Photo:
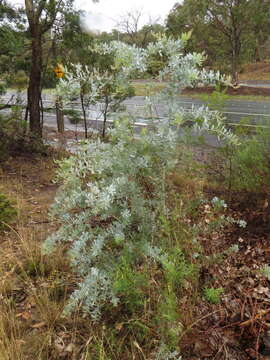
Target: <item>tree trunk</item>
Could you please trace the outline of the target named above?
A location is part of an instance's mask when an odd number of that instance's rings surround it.
[[[103,124],[102,135],[103,139],[105,138],[106,126],[107,116],[109,101],[108,96],[105,96],[105,104],[103,118]]]
[[[40,117],[40,109],[41,87],[42,61],[42,43],[41,39],[42,37],[40,32],[37,28],[32,33],[32,41],[31,45],[32,55],[32,61],[30,75],[28,90],[28,104],[30,123],[30,132],[33,137],[38,139],[42,138],[42,129]]]
[[[261,61],[261,57],[260,46],[258,39],[256,39],[255,51],[254,52],[255,62],[259,62]]]
[[[232,56],[231,63],[232,79],[233,83],[237,83],[238,81],[238,69],[240,54],[241,48],[241,44],[238,38],[237,39],[236,37],[232,39]]]
[[[237,71],[237,60],[234,48],[233,50],[232,59],[232,65],[231,63],[232,71],[232,81],[233,83],[237,83],[238,78]]]
[[[86,116],[86,111],[84,101],[84,96],[82,92],[80,94],[80,98],[81,104],[83,115],[84,126],[85,134],[85,139],[89,138],[88,137],[87,121]]]
[[[259,46],[256,46],[255,49],[254,54],[254,58],[256,63],[261,62],[261,59],[260,50]]]
[[[63,106],[61,97],[58,97],[56,101],[56,110],[57,126],[58,132],[62,134],[64,133],[64,119]]]

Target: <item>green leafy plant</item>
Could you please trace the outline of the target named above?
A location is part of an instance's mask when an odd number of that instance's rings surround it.
[[[217,84],[215,87],[215,90],[209,95],[210,94],[205,94],[201,95],[201,98],[211,110],[218,111],[222,112],[223,111],[226,104],[226,102],[229,98],[229,95],[226,94],[227,88],[226,90],[226,86],[223,90],[221,87],[221,84]]]
[[[18,79],[18,85],[16,82],[15,84],[18,88],[15,99],[15,104],[11,105],[3,105],[3,108],[7,107],[11,109],[10,114],[6,115],[0,115],[0,161],[8,156],[11,151],[19,148],[22,149],[26,136],[27,124],[22,115],[23,113],[23,100],[21,94],[22,87],[25,82],[25,77],[20,80],[20,76]],[[0,83],[0,96],[5,93],[5,87],[2,88]]]
[[[179,339],[179,334],[180,336],[183,326],[180,320],[180,315],[178,309],[178,304],[177,297],[174,291],[170,289],[164,291],[159,302],[158,306],[156,319],[157,325],[160,329],[163,338],[168,346],[172,349],[177,348]]]
[[[66,110],[67,109],[63,110],[64,115],[66,115],[68,119],[71,124],[77,124],[83,121],[83,119],[81,117],[80,111],[74,109],[70,109]]]
[[[7,225],[15,220],[17,213],[16,209],[14,207],[9,199],[2,193],[0,193],[0,230],[7,228]]]
[[[167,251],[165,256],[161,256],[160,259],[163,269],[165,278],[169,288],[176,292],[182,288],[183,282],[187,279],[191,279],[196,278],[197,270],[195,266],[187,262],[183,253],[181,249],[175,247]]]
[[[228,190],[228,198],[229,202],[233,191],[244,191],[250,193],[269,193],[270,189],[270,159],[269,155],[270,149],[270,128],[268,124],[261,127],[254,127],[253,133],[247,132],[247,130],[238,130],[238,133],[244,136],[244,140],[236,146],[227,144],[219,149],[219,161],[222,162],[221,173]]]
[[[270,188],[270,158],[269,154],[270,150],[270,127],[266,127],[257,129],[255,134],[247,137],[243,143],[239,146],[234,154],[232,164],[234,171],[234,176],[233,185],[235,189],[239,190],[243,189],[247,191],[268,192]]]
[[[205,287],[203,291],[204,296],[207,301],[212,304],[217,304],[219,303],[221,299],[221,295],[223,294],[224,290],[222,287],[218,288],[212,288],[214,287],[209,288]]]
[[[269,265],[265,265],[260,268],[260,273],[265,276],[269,281],[270,279],[270,267]]]
[[[148,284],[148,274],[142,269],[136,271],[131,267],[132,261],[130,265],[126,256],[120,260],[119,266],[115,269],[115,277],[112,286],[115,293],[132,313],[141,308],[144,304],[146,297],[147,290]]]

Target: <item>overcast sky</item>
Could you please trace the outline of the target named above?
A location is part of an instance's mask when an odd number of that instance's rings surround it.
[[[126,13],[133,10],[141,10],[144,14],[141,25],[148,22],[150,16],[152,20],[159,18],[164,19],[177,1],[178,0],[100,0],[99,3],[94,3],[89,0],[76,0],[75,2],[78,8],[85,10],[88,14],[87,21],[87,28],[103,31],[109,31],[113,28],[116,28],[117,20]]]
[[[182,2],[182,0],[101,0],[97,3],[94,3],[90,0],[75,0],[75,4],[76,8],[86,11],[87,15],[86,22],[87,30],[109,31],[113,28],[117,28],[117,21],[128,12],[134,10],[139,10],[145,15],[141,22],[141,26],[148,22],[150,17],[153,20],[160,19],[161,21],[165,19],[169,12],[177,2]],[[23,4],[25,0],[7,0],[11,3],[16,4]]]

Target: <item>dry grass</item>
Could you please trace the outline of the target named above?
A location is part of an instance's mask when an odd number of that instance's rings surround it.
[[[52,256],[44,256],[41,251],[41,244],[48,234],[55,230],[56,225],[50,222],[47,216],[48,209],[54,198],[56,187],[52,182],[55,166],[52,159],[36,158],[16,158],[1,166],[0,189],[14,201],[15,205],[19,210],[16,223],[12,224],[8,230],[0,234],[1,247],[0,264],[0,360],[45,360],[72,359],[77,360],[108,359],[108,353],[114,354],[113,359],[130,358],[139,359],[143,358],[138,349],[132,342],[126,344],[125,337],[115,345],[119,330],[94,325],[87,317],[82,317],[82,313],[76,313],[69,317],[63,317],[63,310],[68,300],[68,296],[74,288],[76,281],[64,255],[65,250],[60,248]],[[133,356],[129,354],[132,347]]]
[[[154,95],[166,87],[166,83],[162,82],[142,81],[134,81],[133,85],[135,88],[135,92],[136,96],[150,96]],[[270,102],[270,97],[268,92],[264,94],[262,89],[250,88],[251,90],[249,92],[245,90],[243,95],[240,89],[238,95],[236,91],[235,94],[228,94],[228,100],[234,100],[255,101],[253,102],[263,101]],[[179,98],[183,97],[187,97],[201,100],[201,96],[204,94],[209,94],[209,91],[193,88],[195,89],[188,89],[183,91],[183,93],[179,94]],[[242,73],[239,80],[252,80],[252,76],[251,78],[245,77]],[[267,80],[267,76],[265,79],[262,78],[261,80]]]
[[[240,81],[251,80],[260,80],[261,82],[266,81],[270,81],[270,72],[245,72],[247,73],[239,74],[239,79]]]
[[[61,315],[66,297],[66,284],[64,280],[65,272],[68,268],[60,249],[53,257],[42,256],[40,244],[51,230],[55,229],[55,224],[51,223],[47,216],[48,208],[54,197],[56,187],[52,182],[55,166],[52,158],[19,158],[9,159],[8,163],[1,164],[0,190],[13,200],[18,211],[18,217],[8,230],[0,234],[1,243],[0,264],[1,264],[0,289],[1,296],[0,315],[0,360],[8,359],[12,360],[23,359],[48,359],[52,358],[48,351],[51,346],[54,329],[62,323]]]
[[[164,89],[166,85],[166,83],[162,82],[147,80],[143,80],[141,81],[134,81],[133,80],[132,85],[135,89],[135,95],[138,96],[152,96]]]
[[[51,222],[47,215],[48,209],[54,198],[56,187],[52,182],[55,166],[52,159],[36,158],[18,158],[9,160],[8,164],[2,164],[0,187],[5,194],[12,198],[19,212],[16,222],[10,226],[9,230],[1,233],[0,274],[0,360],[21,360],[86,359],[91,359],[89,352],[89,344],[95,342],[99,344],[99,334],[93,332],[94,328],[88,318],[82,318],[80,314],[75,314],[69,318],[63,317],[63,310],[67,302],[68,296],[74,286],[75,279],[64,255],[64,249],[59,248],[52,256],[44,256],[41,251],[41,244],[48,234],[56,229],[56,224]]]

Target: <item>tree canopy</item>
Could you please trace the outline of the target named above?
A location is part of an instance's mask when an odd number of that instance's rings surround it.
[[[176,35],[186,29],[193,30],[193,46],[200,49],[204,48],[211,59],[215,61],[221,59],[226,61],[230,68],[233,79],[237,80],[237,75],[241,61],[244,57],[253,56],[258,60],[260,53],[260,48],[269,36],[266,30],[269,26],[269,18],[270,2],[258,0],[203,0],[199,1],[195,0],[185,0],[182,5],[176,4],[170,13],[167,19],[167,31]],[[252,54],[251,49],[255,49]]]

